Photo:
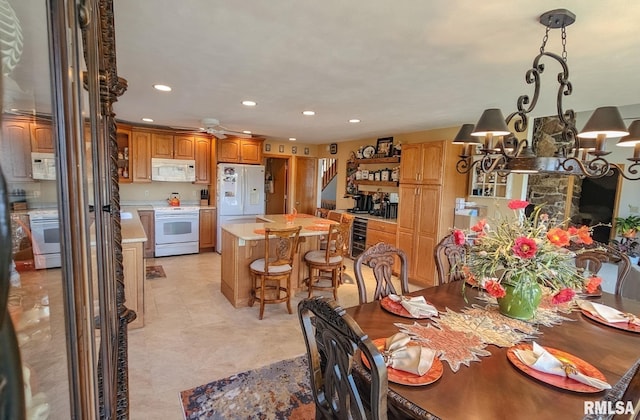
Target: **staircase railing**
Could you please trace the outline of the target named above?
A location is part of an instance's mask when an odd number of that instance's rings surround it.
[[[334,179],[337,174],[337,159],[323,159],[322,182],[322,189],[325,189],[330,182]]]

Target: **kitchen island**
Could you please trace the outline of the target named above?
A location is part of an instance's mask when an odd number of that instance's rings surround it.
[[[234,307],[240,307],[247,306],[251,295],[251,290],[253,286],[249,266],[255,259],[264,257],[264,227],[282,228],[291,226],[286,224],[284,215],[265,215],[256,217],[256,223],[230,224],[222,226],[221,291]],[[291,278],[292,291],[301,290],[304,286],[303,281],[307,276],[308,271],[303,259],[306,252],[310,250],[319,249],[319,238],[328,233],[327,220],[309,215],[299,214],[294,221],[293,226],[301,226],[299,247],[294,262]]]

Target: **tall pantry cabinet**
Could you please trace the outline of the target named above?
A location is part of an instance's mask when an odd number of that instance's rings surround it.
[[[457,172],[455,166],[461,147],[448,141],[442,140],[422,143],[403,144],[400,171],[398,218],[398,247],[407,254],[409,266],[409,277],[412,282],[427,287],[438,284],[434,256],[434,248],[441,239],[448,234],[453,225],[455,201],[455,197],[466,197],[468,177]]]

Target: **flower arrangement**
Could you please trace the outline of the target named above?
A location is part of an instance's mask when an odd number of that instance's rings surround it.
[[[596,277],[585,280],[577,270],[573,261],[575,254],[566,248],[571,244],[593,244],[590,228],[586,226],[563,228],[546,214],[542,212],[542,206],[531,206],[526,200],[511,200],[507,206],[514,211],[515,219],[498,220],[494,227],[482,220],[471,228],[470,232],[454,230],[454,238],[457,244],[462,246],[468,243],[467,259],[462,270],[466,272],[469,283],[482,285],[488,294],[497,298],[504,298],[509,287],[536,307],[540,297],[540,286],[550,290],[554,305],[569,301],[575,296],[575,290],[596,289],[601,279]],[[530,215],[525,215],[525,208],[534,207]]]

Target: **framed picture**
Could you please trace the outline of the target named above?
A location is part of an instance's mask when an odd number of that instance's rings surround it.
[[[280,145],[279,147],[279,151],[280,153],[284,153],[285,149],[284,145]]]
[[[265,150],[266,152],[270,152],[271,150],[271,144],[267,143],[265,145]]]
[[[331,143],[330,146],[330,154],[337,154],[337,151],[338,147],[337,143]]]
[[[384,138],[380,138],[377,140],[376,155],[379,155],[381,157],[387,157],[392,155],[393,149],[393,137],[388,137]]]
[[[292,154],[297,154],[297,146],[292,146],[291,150]]]
[[[304,149],[304,153],[305,155],[309,155],[309,153],[310,151],[308,147],[305,147]]]

